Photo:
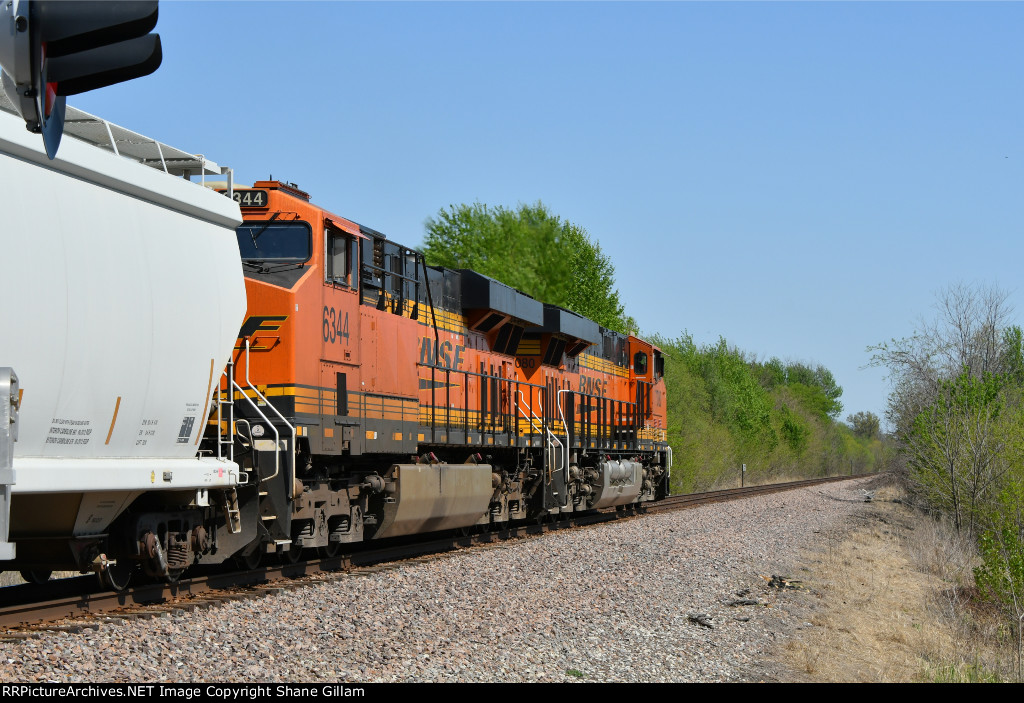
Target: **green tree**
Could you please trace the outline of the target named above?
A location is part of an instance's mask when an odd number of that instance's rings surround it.
[[[798,455],[802,454],[807,447],[810,431],[797,414],[791,412],[788,406],[784,404],[781,407],[781,417],[782,421],[780,434],[794,452]]]
[[[724,423],[747,444],[762,444],[770,450],[778,444],[778,436],[771,422],[772,403],[767,391],[760,385],[749,363],[741,351],[728,345],[724,338],[720,338],[717,344],[697,349],[689,335],[684,335],[677,343],[683,352],[683,358],[690,370],[704,380],[710,400],[712,417]]]
[[[481,204],[450,206],[427,220],[424,250],[428,264],[457,268],[469,268],[501,281],[542,301],[569,309],[608,328],[625,332],[636,323],[625,315],[614,281],[614,265],[583,228],[552,213],[540,202],[533,205],[522,204],[515,210]]]
[[[565,303],[556,303],[585,316],[609,328],[624,333],[636,333],[636,321],[631,317],[625,316],[618,292],[614,285],[615,271],[610,258],[605,255],[597,242],[592,240],[583,228],[570,222],[563,222],[561,243],[571,249],[571,285]]]
[[[785,385],[786,381],[786,368],[782,361],[777,357],[773,357],[758,367],[760,384],[770,391],[779,386]]]
[[[1024,378],[1024,358],[1021,354],[1020,329],[1008,326],[1011,309],[1007,302],[1009,293],[994,285],[971,287],[959,282],[938,292],[934,306],[938,313],[932,320],[920,319],[911,336],[868,347],[871,356],[870,366],[887,368],[892,386],[886,416],[897,438],[902,440],[911,430],[915,419],[924,408],[932,404],[940,390],[940,381],[953,379],[964,371],[977,378],[983,373],[1002,374],[1015,370]]]
[[[999,366],[1000,370],[1007,378],[1009,382],[1019,387],[1024,385],[1024,335],[1020,326],[1015,325],[1004,328],[1002,346],[999,353],[1000,357]]]
[[[865,439],[874,439],[878,437],[880,432],[880,421],[877,415],[868,411],[861,411],[847,416],[846,421],[850,426],[856,436]]]
[[[799,395],[804,399],[806,404],[822,415],[834,420],[842,411],[842,404],[839,400],[843,391],[842,387],[838,385],[832,373],[825,367],[820,364],[813,368],[801,363],[793,363],[786,367],[786,382]]]

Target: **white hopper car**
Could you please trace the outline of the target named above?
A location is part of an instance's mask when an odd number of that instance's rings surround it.
[[[167,147],[70,108],[59,157],[49,161],[38,136],[30,133],[0,91],[0,189],[5,209],[0,225],[0,286],[0,421],[0,478],[0,567],[42,577],[51,569],[93,569],[115,586],[123,572],[106,560],[108,529],[140,495],[158,517],[147,527],[144,509],[131,533],[149,535],[138,548],[151,559],[146,569],[156,576],[174,574],[175,564],[206,544],[201,525],[212,501],[228,508],[241,473],[231,460],[198,455],[198,447],[221,375],[234,345],[246,308],[245,289],[234,229],[242,221],[235,201],[180,176],[219,173],[220,169],[205,159]]]

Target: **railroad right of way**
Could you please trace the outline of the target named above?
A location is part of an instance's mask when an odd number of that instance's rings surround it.
[[[290,590],[280,590],[257,600],[226,601],[215,608],[174,612],[158,618],[131,620],[93,630],[43,633],[37,638],[0,644],[0,681],[361,681],[730,681],[763,679],[771,649],[804,624],[787,613],[790,590],[768,583],[772,576],[799,577],[800,550],[841,529],[864,507],[863,479],[827,484],[680,511],[667,512],[575,530],[559,530],[539,539],[519,540],[480,550],[466,550]]]

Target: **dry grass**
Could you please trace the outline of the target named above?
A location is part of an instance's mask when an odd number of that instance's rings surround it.
[[[971,570],[977,557],[970,543],[960,539],[943,524],[920,515],[898,502],[899,492],[890,486],[876,490],[875,499],[860,524],[842,536],[827,536],[819,550],[807,556],[808,582],[820,599],[807,618],[815,627],[803,630],[785,646],[787,662],[801,680],[841,682],[893,682],[1001,680],[1012,678],[1012,646],[1000,625],[997,613],[977,598]]]

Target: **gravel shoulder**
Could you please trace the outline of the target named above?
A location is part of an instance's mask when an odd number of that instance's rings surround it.
[[[799,579],[802,553],[843,532],[864,509],[860,479],[524,539],[489,548],[465,550],[427,561],[404,563],[391,570],[352,576],[251,601],[230,602],[218,607],[150,620],[138,620],[79,633],[56,633],[23,642],[0,644],[0,681],[7,682],[183,682],[600,681],[651,682],[771,681],[789,678],[788,670],[772,653],[802,629],[815,627],[806,621],[807,592],[770,587],[765,577],[781,575]],[[729,605],[736,600],[756,600],[758,605]]]

